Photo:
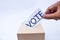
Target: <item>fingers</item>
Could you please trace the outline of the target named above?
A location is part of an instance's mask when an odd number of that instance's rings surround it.
[[[45,14],[49,14],[54,13],[57,11],[57,7],[56,4],[52,4],[54,5],[49,6],[46,11]]]
[[[57,8],[57,4],[56,3],[48,7],[46,11],[44,16],[43,17],[43,18],[48,19],[58,19],[56,18]]]
[[[45,13],[45,15],[43,15],[43,18],[48,19],[53,19],[57,20],[60,19],[60,1],[58,2],[57,2],[54,4],[48,7]]]

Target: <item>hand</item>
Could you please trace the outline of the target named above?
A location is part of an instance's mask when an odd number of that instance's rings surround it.
[[[46,11],[44,16],[43,17],[43,18],[48,19],[56,19],[56,20],[60,19],[60,1],[59,1],[54,4],[48,7]]]

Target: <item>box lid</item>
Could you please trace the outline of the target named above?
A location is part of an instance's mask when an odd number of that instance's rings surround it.
[[[19,29],[17,34],[31,34],[40,33],[44,33],[44,31],[40,23],[36,26],[35,27],[31,27],[31,28],[26,26],[22,23]]]

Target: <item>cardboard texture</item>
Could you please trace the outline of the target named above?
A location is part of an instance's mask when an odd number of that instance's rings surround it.
[[[23,24],[22,23],[17,34],[18,40],[44,40],[45,38],[45,33],[41,25],[42,24],[39,24],[35,27],[30,27],[32,28],[27,27]]]

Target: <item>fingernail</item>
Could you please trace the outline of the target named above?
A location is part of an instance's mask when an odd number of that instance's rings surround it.
[[[45,14],[41,17],[45,18],[46,14]]]

